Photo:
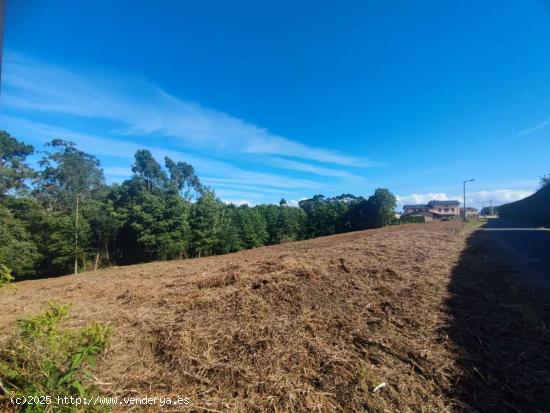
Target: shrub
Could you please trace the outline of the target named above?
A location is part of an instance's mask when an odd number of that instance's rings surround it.
[[[19,407],[26,413],[50,411],[63,412],[88,411],[100,411],[105,410],[100,406],[81,406],[56,404],[56,398],[68,396],[92,398],[97,392],[87,368],[95,364],[96,356],[102,352],[107,344],[110,331],[108,327],[96,322],[87,325],[81,328],[62,328],[61,323],[68,316],[69,306],[50,303],[41,313],[29,316],[17,322],[17,326],[13,334],[0,345],[0,375],[2,391],[9,396],[31,397],[52,396],[52,405],[28,404]]]
[[[1,264],[0,265],[0,286],[11,282],[14,281],[14,277],[11,275],[11,271],[5,265]]]

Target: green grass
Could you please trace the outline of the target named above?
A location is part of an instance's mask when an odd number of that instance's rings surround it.
[[[467,218],[466,225],[471,228],[476,229],[484,225],[487,221],[486,219],[482,218]]]

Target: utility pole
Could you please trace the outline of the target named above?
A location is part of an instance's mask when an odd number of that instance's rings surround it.
[[[79,198],[77,194],[76,198],[76,202],[75,221],[75,253],[74,270],[74,274],[78,274],[78,229],[79,213],[78,215],[79,207]]]
[[[476,179],[471,179],[469,180],[463,181],[463,222],[466,222],[466,183],[474,181]]]

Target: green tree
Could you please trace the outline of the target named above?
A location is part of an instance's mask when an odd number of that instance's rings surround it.
[[[281,206],[283,207],[279,207],[279,212],[277,222],[275,228],[275,243],[280,243],[301,240],[304,236],[304,229],[306,218],[305,212],[301,208]]]
[[[548,185],[550,185],[550,174],[540,177],[540,182],[539,180],[540,186],[540,188],[542,188]]]
[[[90,257],[96,254],[90,224],[90,216],[85,211],[98,211],[98,208],[92,208],[90,204],[100,200],[105,195],[105,185],[103,171],[97,158],[77,149],[75,144],[61,139],[54,139],[46,145],[51,148],[39,163],[43,169],[39,172],[37,184],[34,193],[51,215],[47,220],[47,226],[53,240],[51,247],[51,263],[54,268],[65,271],[68,258],[68,244],[72,243],[74,267],[76,273],[79,267],[90,268]],[[72,235],[69,234],[70,225],[72,225]]]
[[[298,206],[306,212],[305,233],[307,238],[331,235],[343,231],[342,224],[342,219],[348,210],[348,202],[346,199],[332,198],[327,198],[322,195],[316,195],[312,198],[300,201]]]
[[[48,209],[70,212],[75,210],[77,196],[82,200],[95,197],[105,185],[103,171],[97,158],[77,149],[74,143],[59,139],[55,139],[45,145],[54,149],[46,154],[39,163],[43,170],[39,172],[37,187],[34,193]]]
[[[170,176],[170,180],[148,150],[140,150],[136,152],[133,169],[135,176],[119,186],[115,185],[108,197],[114,219],[118,226],[118,233],[116,237],[116,252],[118,259],[125,263],[131,263],[154,259],[170,259],[187,256],[188,250],[192,249],[190,221],[191,206],[190,201],[190,190],[201,191],[200,179],[195,175],[193,166],[183,162],[176,163],[166,156],[165,164]]]
[[[45,225],[46,216],[50,213],[46,212],[41,204],[34,199],[27,197],[6,197],[3,203],[4,207],[8,209],[15,220],[23,226],[26,234],[28,234],[27,240],[33,244],[32,249],[36,251],[36,255],[33,254],[33,259],[35,263],[32,270],[21,276],[41,276],[51,274],[47,264],[48,258],[51,253],[49,249],[49,240],[50,234]],[[8,227],[8,222],[5,227]]]
[[[381,227],[389,224],[395,217],[396,198],[387,188],[378,188],[372,196],[367,200],[371,204],[372,218],[372,224],[376,227]]]
[[[84,219],[80,220],[78,227],[75,228],[75,222],[73,216],[58,212],[54,212],[46,214],[44,228],[48,235],[47,239],[48,243],[45,249],[46,262],[49,274],[66,274],[71,273],[74,269],[75,258],[80,270],[87,270],[92,268],[92,261],[95,254],[92,241],[92,236],[89,221]],[[74,245],[75,230],[78,237],[78,244]]]
[[[396,202],[396,198],[388,189],[382,188],[378,188],[373,195],[366,200],[363,199],[353,203],[346,215],[346,219],[348,230],[361,230],[371,228],[378,228],[389,224],[394,219]]]
[[[182,258],[186,253],[190,238],[190,234],[188,222],[189,206],[175,191],[157,192],[142,191],[133,200],[130,206],[128,219],[137,236],[137,240],[147,254],[149,259],[163,260],[167,259]]]
[[[289,206],[283,202],[278,205],[259,205],[255,207],[262,215],[266,223],[266,228],[268,236],[267,241],[268,245],[276,244],[284,242],[300,240],[305,238],[305,230],[306,214],[303,209]]]
[[[25,159],[34,152],[33,146],[22,143],[5,131],[0,131],[0,197],[12,190],[18,192],[27,189],[26,181],[34,176],[34,171],[25,163]]]
[[[0,205],[0,266],[5,266],[11,273],[16,278],[33,275],[40,256],[30,234],[22,221],[16,218],[9,209]]]
[[[253,248],[265,245],[268,239],[267,225],[265,220],[257,208],[251,208],[247,205],[243,205],[237,209],[238,211],[237,217],[240,233],[244,248]]]
[[[388,224],[394,219],[396,202],[395,196],[387,189],[380,188],[375,190],[375,193],[366,200],[361,199],[351,204],[349,210],[346,215],[346,221],[348,230],[360,230],[372,228],[378,228]]]
[[[131,211],[136,199],[141,196],[142,192],[147,191],[142,182],[136,176],[119,185],[115,184],[110,187],[104,205],[105,210],[108,212],[113,223],[114,228],[112,228],[114,232],[110,242],[109,260],[119,264],[128,265],[143,262],[146,254],[143,248],[143,244],[138,243],[138,235],[134,229],[133,222],[135,215],[131,218]]]
[[[215,196],[214,192],[208,189],[204,189],[196,202],[192,205],[190,217],[191,233],[191,248],[194,254],[199,257],[211,255],[214,251],[216,246],[219,242],[219,236],[221,228],[221,213],[223,205]]]
[[[91,245],[95,253],[93,269],[105,266],[110,266],[113,262],[117,236],[119,230],[122,224],[115,214],[114,207],[108,196],[110,191],[106,188],[99,199],[91,199],[84,203],[81,211],[85,220],[89,222],[90,227]]]
[[[370,221],[372,218],[372,211],[371,204],[367,199],[363,199],[351,205],[342,220],[342,224],[346,231],[352,231],[363,230],[368,228],[372,228]]]
[[[175,162],[168,157],[165,157],[165,165],[169,172],[170,176],[170,180],[177,188],[184,197],[189,201],[193,196],[191,195],[200,193],[201,187],[200,179],[198,177],[195,173],[193,166],[184,162]]]
[[[277,239],[279,230],[278,227],[279,223],[280,207],[276,205],[270,204],[265,204],[254,207],[259,211],[263,217],[266,224],[267,237],[266,244],[271,245],[278,243]]]
[[[166,183],[167,177],[161,166],[154,158],[149,150],[138,150],[135,154],[135,161],[132,167],[132,172],[134,172],[135,176],[145,184],[146,188],[150,191],[154,188],[162,187]]]
[[[222,254],[234,252],[241,250],[243,247],[243,242],[240,236],[237,217],[238,213],[237,208],[233,205],[226,205],[222,207],[222,215],[220,219],[220,229],[216,246],[214,252],[217,254]]]

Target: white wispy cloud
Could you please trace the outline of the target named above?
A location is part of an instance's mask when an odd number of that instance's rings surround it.
[[[348,171],[337,169],[324,167],[281,157],[271,156],[266,156],[262,161],[266,164],[283,169],[288,169],[310,173],[317,175],[353,179],[362,179],[362,178]],[[368,165],[372,167],[377,166],[381,166],[381,164],[373,162],[365,161],[365,165]]]
[[[10,132],[24,141],[35,144],[42,144],[53,138],[61,138],[76,142],[79,148],[91,154],[107,156],[117,159],[117,165],[104,165],[104,171],[107,178],[112,181],[120,180],[131,175],[130,166],[132,162],[134,153],[139,149],[148,149],[160,162],[167,156],[177,161],[181,160],[191,163],[207,185],[238,189],[243,185],[249,186],[250,192],[270,192],[269,188],[275,193],[292,191],[296,189],[315,191],[326,189],[328,185],[312,180],[304,179],[242,169],[226,162],[210,159],[181,151],[166,149],[162,147],[135,143],[130,141],[82,133],[68,129],[7,115],[0,115],[0,124],[4,127],[9,126]]]
[[[218,178],[213,178],[206,176],[208,177],[202,177],[202,182],[209,186],[214,187],[217,189],[227,189],[245,191],[250,193],[263,194],[268,194],[281,195],[281,188],[265,186],[265,185],[250,183],[249,184],[237,183],[233,180],[222,179]],[[287,196],[296,193],[295,189],[288,187],[286,187],[284,192]]]
[[[406,204],[424,204],[432,200],[446,200],[451,199],[444,193],[426,193],[422,194],[411,194],[402,196],[396,195],[397,201],[399,205]]]
[[[198,103],[177,98],[151,83],[139,78],[102,73],[77,74],[73,71],[8,52],[5,59],[4,92],[2,102],[3,106],[29,111],[50,112],[81,117],[104,119],[121,123],[118,134],[133,135],[151,135],[177,138],[183,144],[224,152],[235,152],[259,155],[277,155],[350,167],[370,167],[374,163],[361,157],[347,155],[338,151],[315,147],[272,133],[266,129],[228,114],[205,107]],[[288,164],[289,168],[301,166]]]
[[[520,138],[534,133],[544,129],[550,126],[550,118],[548,118],[532,127],[528,128],[525,129],[519,132],[512,137],[512,141]]]
[[[496,189],[498,190],[484,191],[477,191],[469,194],[467,193],[467,202],[486,203],[490,201],[497,205],[512,202],[517,200],[522,199],[534,193],[534,191],[525,189]]]
[[[250,185],[252,182],[254,187],[265,188],[306,188],[312,190],[318,190],[327,189],[328,184],[324,184],[320,182],[297,178],[294,178],[259,172],[246,171],[237,169],[227,169],[224,177],[205,176],[202,180],[215,186],[220,186],[224,184],[230,185],[234,187],[241,185]]]

